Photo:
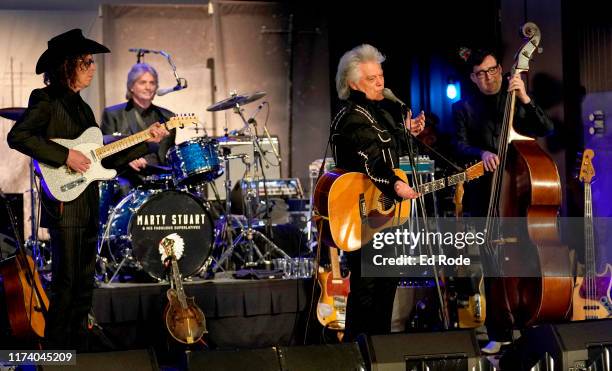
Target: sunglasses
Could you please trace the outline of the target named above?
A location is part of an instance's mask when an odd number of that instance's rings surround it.
[[[93,58],[88,58],[90,59],[78,59],[80,69],[84,71],[88,70],[91,66],[91,65],[95,64],[95,62]]]

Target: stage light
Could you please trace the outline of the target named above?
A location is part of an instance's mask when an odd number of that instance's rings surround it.
[[[446,94],[447,98],[453,102],[458,100],[461,98],[460,83],[457,81],[452,80],[454,79],[449,79],[448,82],[446,89]]]

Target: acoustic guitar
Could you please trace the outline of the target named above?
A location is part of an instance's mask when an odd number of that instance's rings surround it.
[[[321,288],[321,294],[317,306],[317,317],[319,321],[324,327],[336,330],[343,331],[345,327],[347,297],[350,291],[350,274],[346,277],[342,277],[339,262],[338,250],[334,247],[329,246],[331,266],[329,270],[324,270],[321,266],[319,269],[318,281]]]
[[[408,220],[410,213],[410,203],[408,199],[398,202],[385,196],[365,174],[357,172],[348,172],[335,168],[321,176],[316,185],[314,200],[314,206],[319,217],[327,220],[325,228],[328,228],[332,241],[324,241],[329,245],[336,246],[345,251],[350,252],[360,249],[364,244],[370,241],[375,233],[395,225],[401,225]],[[484,175],[484,165],[480,161],[463,172],[444,178],[421,184],[417,191],[423,195],[454,185],[461,181],[469,181]],[[395,174],[406,183],[409,183],[405,172],[399,169],[394,169]]]
[[[45,317],[49,305],[49,301],[41,283],[36,267],[31,257],[25,253],[10,205],[0,190],[0,195],[5,203],[18,246],[16,255],[0,262],[0,274],[3,279],[9,322],[13,336],[27,339],[44,337],[45,323]]]
[[[608,318],[612,317],[612,302],[611,298],[612,282],[612,266],[607,263],[604,272],[600,274],[596,274],[596,267],[594,243],[591,183],[594,176],[595,172],[592,162],[594,155],[594,151],[590,149],[586,149],[583,154],[579,176],[584,185],[584,220],[585,242],[585,275],[582,277],[577,277],[575,282],[573,294],[573,308],[572,321],[580,320]]]
[[[179,270],[174,251],[176,241],[182,244],[182,240],[177,234],[172,234],[164,238],[160,244],[160,247],[164,252],[171,264],[171,288],[167,290],[167,297],[169,301],[164,312],[165,323],[168,331],[175,340],[184,344],[192,344],[197,342],[207,333],[205,315],[195,302],[194,297],[187,297],[182,284],[182,276]]]

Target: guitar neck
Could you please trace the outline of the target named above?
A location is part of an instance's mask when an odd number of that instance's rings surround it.
[[[100,159],[102,159],[117,153],[123,150],[144,142],[152,137],[148,129],[139,132],[128,137],[106,145],[99,148],[95,150],[96,156]]]
[[[187,307],[186,299],[182,282],[182,278],[179,271],[177,262],[173,256],[172,261],[172,272],[173,280],[175,284],[175,291],[176,289],[178,299],[184,309]]]
[[[331,246],[329,248],[330,258],[332,273],[332,279],[342,279],[340,269],[338,250]]]
[[[584,183],[584,219],[585,241],[585,275],[587,279],[594,280],[596,275],[595,268],[594,243],[593,231],[592,208],[592,203],[591,184],[587,182],[588,183]]]
[[[148,128],[130,136],[109,144],[103,146],[95,150],[96,156],[100,159],[107,157],[126,149],[141,143],[153,137],[152,136]],[[163,124],[168,131],[169,131],[177,127],[183,127],[186,125],[197,124],[197,117],[194,115],[185,115],[183,116],[177,116],[173,117],[168,121]]]
[[[421,184],[418,188],[418,192],[422,194],[422,195],[430,193],[445,188],[445,187],[454,185],[467,180],[467,176],[465,172],[463,172],[448,177]]]

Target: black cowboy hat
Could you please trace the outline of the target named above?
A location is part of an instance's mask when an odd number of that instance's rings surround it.
[[[109,49],[103,45],[84,37],[81,29],[73,29],[54,37],[48,41],[48,48],[39,58],[36,65],[36,74],[40,74],[44,72],[48,72],[51,68],[60,63],[66,57],[86,54],[109,53]]]

